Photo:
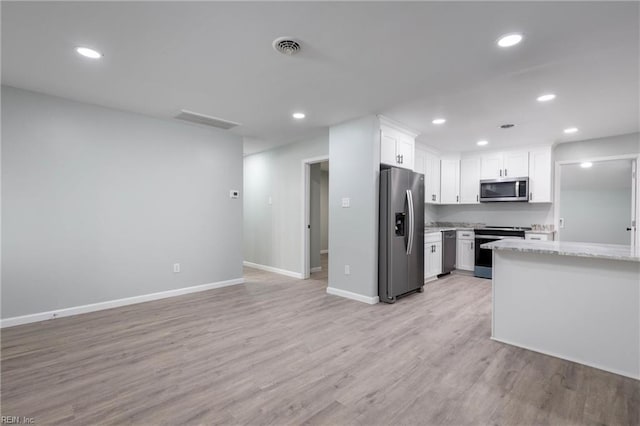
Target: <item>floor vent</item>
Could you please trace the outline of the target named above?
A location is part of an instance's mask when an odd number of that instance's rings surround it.
[[[223,129],[227,130],[240,125],[240,123],[230,121],[219,118],[193,112],[185,110],[181,110],[179,114],[174,117],[178,119]]]

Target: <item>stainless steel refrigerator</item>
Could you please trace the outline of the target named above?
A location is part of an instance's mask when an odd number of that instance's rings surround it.
[[[379,297],[381,302],[394,303],[398,297],[415,292],[422,292],[424,284],[424,175],[409,170],[396,168],[381,169],[380,178],[379,241]]]

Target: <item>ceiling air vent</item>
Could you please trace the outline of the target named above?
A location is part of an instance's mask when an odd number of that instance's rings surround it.
[[[504,124],[499,126],[501,127],[499,128],[505,129],[509,129],[514,127],[516,125],[512,124]]]
[[[179,114],[174,117],[178,119],[223,129],[228,130],[241,124],[219,118],[193,112],[185,110],[181,110]]]
[[[297,53],[301,50],[301,46],[299,42],[290,37],[281,37],[274,40],[273,45],[274,49],[279,52],[286,55],[291,56]]]

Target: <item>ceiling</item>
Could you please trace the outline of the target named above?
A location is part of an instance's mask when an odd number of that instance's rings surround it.
[[[418,140],[444,151],[478,150],[475,141],[482,138],[491,141],[485,149],[571,141],[639,131],[639,3],[602,2],[250,2],[2,2],[2,84],[169,119],[184,109],[243,123],[231,131],[245,137],[244,152],[251,153],[322,134],[328,126],[366,114],[382,113],[421,132]],[[300,54],[290,57],[275,52],[270,43],[279,36],[293,36],[303,44]],[[522,31],[526,39],[514,48],[500,49],[494,43],[501,33]],[[86,60],[75,53],[74,48],[80,45],[96,48],[105,55],[98,61]],[[536,103],[535,97],[548,90],[557,94],[557,99],[547,104]],[[571,125],[581,130],[569,138],[561,130]],[[308,118],[296,122],[290,115],[295,111],[304,111]],[[447,123],[438,127],[430,123],[437,116],[447,117]],[[512,130],[500,130],[497,125],[509,122],[517,125]]]
[[[628,190],[630,195],[632,184],[632,160],[627,159],[625,160],[612,160],[593,162],[591,168],[583,168],[578,164],[563,164],[561,167],[561,190],[587,190],[591,191],[598,190]]]

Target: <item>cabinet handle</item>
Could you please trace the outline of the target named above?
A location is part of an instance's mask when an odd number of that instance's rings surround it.
[[[532,201],[532,192],[530,192],[529,197],[529,201]]]
[[[479,196],[477,193],[476,200],[478,203],[479,201]]]
[[[507,174],[507,170],[505,167],[504,171],[504,175],[506,178]]]
[[[457,195],[456,198],[456,202],[459,202],[459,195]]]
[[[474,242],[471,242],[471,250],[475,249],[474,248]]]
[[[502,169],[500,169],[499,172],[500,177],[502,177]]]

